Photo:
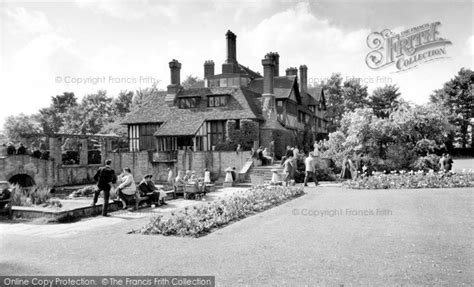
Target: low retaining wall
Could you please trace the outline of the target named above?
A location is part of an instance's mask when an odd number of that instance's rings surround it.
[[[101,214],[103,205],[99,204],[94,207],[90,206],[81,207],[68,210],[53,210],[55,209],[48,210],[47,208],[41,209],[34,207],[28,207],[12,206],[13,218],[33,219],[38,218],[44,218],[61,221],[61,220],[69,218],[83,218]],[[110,212],[119,210],[121,208],[117,202],[111,202],[108,207],[108,211]]]

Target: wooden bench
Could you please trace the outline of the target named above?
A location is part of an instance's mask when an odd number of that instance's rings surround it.
[[[127,205],[128,206],[132,204],[134,204],[135,205],[135,209],[138,209],[139,205],[145,201],[149,200],[149,196],[141,196],[138,191],[133,198],[132,196],[130,199],[131,200],[125,200],[125,201]]]

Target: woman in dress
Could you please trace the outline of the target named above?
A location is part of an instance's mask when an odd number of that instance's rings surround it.
[[[131,201],[135,200],[136,196],[137,188],[132,174],[130,168],[124,168],[122,173],[119,177],[120,184],[117,188],[118,195],[122,203],[123,209],[127,208],[127,202],[131,202]]]

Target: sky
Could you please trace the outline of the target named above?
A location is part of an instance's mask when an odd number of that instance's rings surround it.
[[[18,1],[0,0],[0,130],[7,116],[21,113],[32,114],[49,105],[51,97],[66,92],[74,92],[78,98],[105,89],[109,95],[116,96],[121,90],[134,90],[150,87],[154,82],[164,90],[170,81],[169,60],[176,59],[182,63],[181,80],[189,74],[203,78],[203,62],[212,59],[216,64],[216,73],[221,73],[221,65],[226,57],[225,31],[232,30],[237,36],[237,62],[263,74],[261,60],[270,51],[280,53],[280,75],[287,68],[305,64],[308,68],[308,82],[316,84],[336,73],[341,73],[343,79],[360,78],[370,91],[387,84],[396,84],[405,100],[418,104],[426,103],[431,93],[453,77],[462,67],[473,69],[474,44],[473,13],[473,1],[376,1],[236,1],[205,1],[201,0],[161,1],[136,0],[100,1],[79,0],[73,1]],[[445,46],[446,58],[420,64],[414,68],[399,73],[394,66],[379,70],[371,70],[366,63],[366,56],[371,50],[367,44],[367,35],[387,29],[399,32],[424,24],[440,22],[439,35],[453,43]]]

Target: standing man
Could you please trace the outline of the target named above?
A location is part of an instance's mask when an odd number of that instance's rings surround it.
[[[283,171],[285,175],[285,179],[284,179],[286,186],[289,186],[290,181],[293,179],[294,170],[293,169],[293,161],[292,156],[290,156],[284,161],[283,165],[284,169]]]
[[[444,171],[446,172],[450,172],[452,169],[453,161],[450,155],[450,154],[446,153],[448,154],[445,154],[445,157],[443,161]]]
[[[104,203],[103,202],[102,216],[108,216],[107,211],[109,202],[110,192],[112,185],[116,183],[117,177],[114,171],[110,166],[112,161],[109,159],[107,159],[104,167],[99,168],[94,176],[94,180],[97,181],[97,185],[98,189],[95,192],[93,200],[92,207],[96,205],[100,192],[103,191]]]
[[[441,171],[445,171],[444,164],[445,159],[446,155],[447,154],[443,153],[442,156],[439,161],[439,170]]]
[[[316,187],[319,184],[315,175],[315,165],[314,161],[313,154],[311,151],[308,156],[305,160],[305,173],[304,186],[308,186],[307,183],[310,177],[314,182]]]

